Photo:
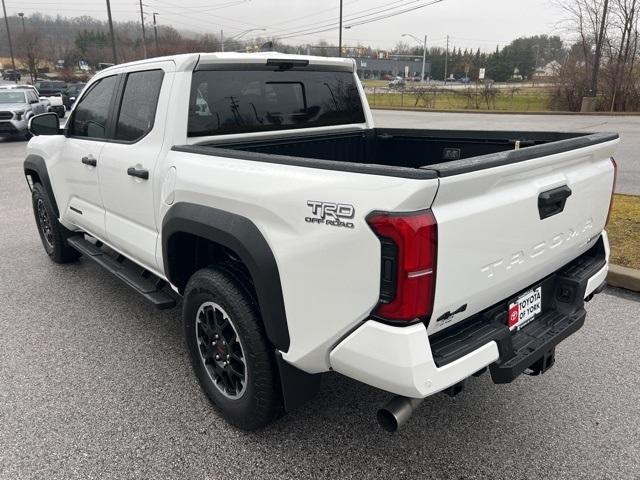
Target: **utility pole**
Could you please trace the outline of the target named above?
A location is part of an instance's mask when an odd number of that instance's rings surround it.
[[[159,14],[155,12],[153,14],[154,38],[155,40],[155,50],[156,56],[160,56],[159,55],[158,38],[156,16]]]
[[[223,31],[221,28],[220,38],[221,48],[221,52],[224,52],[224,40]]]
[[[421,79],[421,83],[424,84],[425,80],[425,69],[426,61],[427,41],[427,35],[424,36],[423,55],[422,64]]]
[[[118,63],[117,59],[116,40],[114,33],[110,4],[110,0],[106,0],[107,10],[108,16],[108,20],[110,32],[112,47],[113,60],[114,64]]]
[[[446,44],[445,63],[445,71],[444,80],[445,86],[447,81],[448,67],[448,61],[449,41],[449,35],[447,35],[446,40]]]
[[[145,32],[144,17],[142,0],[139,0],[140,12],[142,31],[142,36],[143,54],[145,59],[147,58],[146,39]]]
[[[24,17],[24,13],[19,11],[18,16],[21,18],[23,30],[23,34],[27,33],[26,32],[25,21]]]
[[[343,0],[340,0],[340,4],[339,23],[339,55],[337,56],[341,57],[342,55],[342,42],[343,20]]]
[[[15,72],[16,70],[15,61],[11,39],[9,24],[6,11],[5,0],[2,0],[3,13],[4,15],[7,33],[8,38],[8,42],[10,53],[12,64],[12,68]],[[16,82],[17,84],[17,80],[16,78]]]
[[[423,51],[422,62],[421,81],[422,85],[424,82],[425,69],[426,61],[427,38],[427,35],[424,36]],[[410,37],[414,40],[419,44],[421,44],[421,40],[417,37],[411,34],[407,33],[404,33],[400,36],[405,37]]]

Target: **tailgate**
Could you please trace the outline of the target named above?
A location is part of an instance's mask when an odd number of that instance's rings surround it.
[[[617,139],[551,154],[553,144],[521,150],[540,151],[543,156],[443,177],[432,207],[438,226],[438,253],[434,307],[429,327],[430,334],[440,330],[508,298],[561,267],[583,253],[591,246],[605,226],[612,190],[614,171],[611,159]],[[558,210],[556,193],[565,196],[570,192],[561,211],[545,218],[540,217]],[[480,166],[483,156],[474,160]]]

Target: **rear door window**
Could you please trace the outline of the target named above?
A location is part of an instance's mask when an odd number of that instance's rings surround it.
[[[365,122],[364,112],[353,73],[349,72],[278,70],[198,71],[193,73],[190,102],[188,128],[188,136],[200,136],[304,128],[320,126],[361,123]]]
[[[163,78],[163,70],[150,70],[146,71],[129,73],[127,77],[116,127],[115,139],[121,141],[132,142],[140,139],[150,132],[153,127],[160,90]]]

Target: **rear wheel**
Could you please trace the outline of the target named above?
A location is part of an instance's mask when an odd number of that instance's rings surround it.
[[[66,241],[73,233],[60,224],[55,214],[48,196],[40,183],[35,183],[32,192],[32,202],[36,222],[42,243],[45,250],[51,259],[57,263],[66,263],[76,260],[80,255],[77,251],[68,246]]]
[[[266,338],[257,307],[247,292],[226,269],[220,267],[198,270],[189,281],[184,295],[183,312],[184,334],[194,370],[203,390],[229,423],[241,429],[251,430],[265,426],[277,417],[282,408],[277,371],[272,347]]]

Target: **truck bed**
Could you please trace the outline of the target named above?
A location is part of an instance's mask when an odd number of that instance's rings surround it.
[[[374,128],[360,131],[306,135],[292,135],[237,141],[218,141],[189,146],[173,147],[177,150],[237,157],[238,151],[251,153],[248,157],[240,154],[240,158],[276,163],[284,163],[323,168],[321,161],[332,162],[324,167],[341,168],[333,162],[343,163],[342,169],[364,173],[373,173],[413,177],[405,169],[420,169],[425,170],[420,177],[445,176],[498,166],[585,147],[615,139],[619,135],[606,133],[527,132],[495,131],[459,131],[415,129]],[[353,168],[357,165],[392,167],[381,169]]]

